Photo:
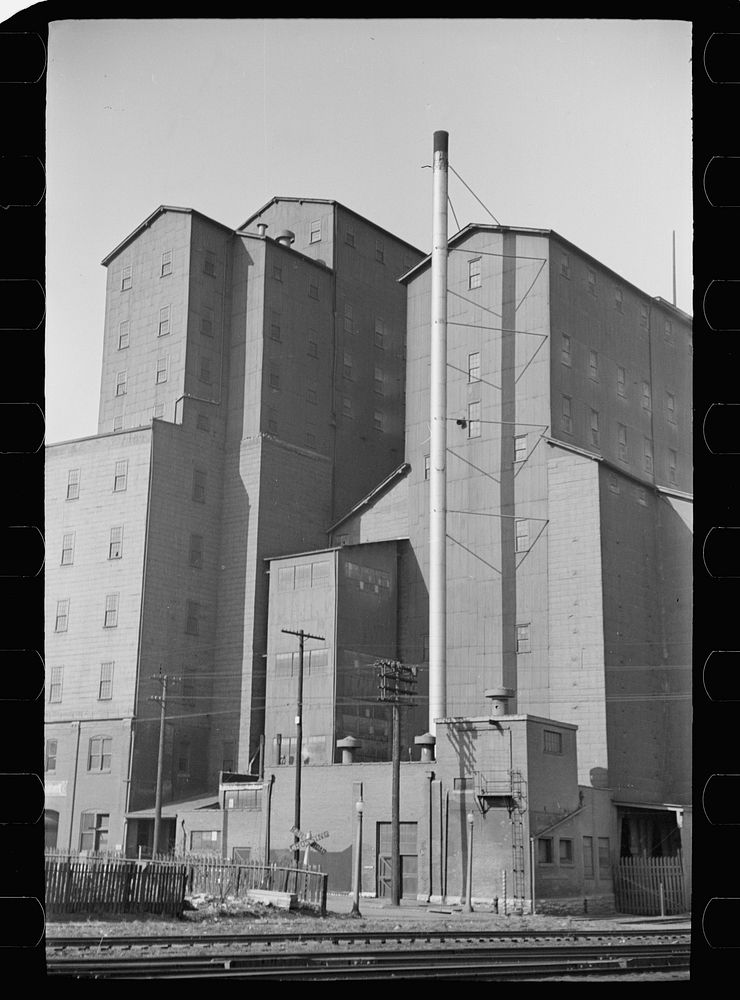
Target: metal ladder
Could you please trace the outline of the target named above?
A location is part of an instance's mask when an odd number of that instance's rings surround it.
[[[511,814],[512,844],[513,895],[516,914],[522,914],[524,910],[526,888],[524,830],[523,815],[526,810],[526,801],[523,778],[521,772],[511,771],[511,784],[513,803]]]

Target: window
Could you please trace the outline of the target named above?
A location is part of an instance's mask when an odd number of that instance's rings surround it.
[[[57,752],[57,740],[50,739],[46,741],[45,756],[45,772],[55,772],[56,768]]]
[[[203,311],[200,320],[200,334],[209,337],[213,337],[214,311],[209,307],[203,307]]]
[[[127,478],[128,460],[123,460],[116,462],[114,472],[114,483],[113,492],[121,492],[127,490]]]
[[[619,396],[624,397],[626,396],[626,373],[624,368],[618,365],[617,370],[617,392]]]
[[[74,558],[75,532],[63,534],[62,544],[61,561],[61,565],[72,565]]]
[[[278,589],[281,591],[294,589],[295,568],[292,566],[278,567]]]
[[[121,290],[129,290],[132,286],[132,265],[123,266],[121,273]]]
[[[119,324],[118,350],[122,350],[129,347],[130,339],[130,323],[127,319]]]
[[[649,383],[643,381],[642,386],[642,408],[649,412],[651,409],[652,404],[651,393],[651,389]]]
[[[354,333],[353,306],[349,303],[345,303],[344,308],[344,314],[343,327],[345,332]]]
[[[528,519],[517,519],[515,522],[515,552],[523,552],[529,550],[529,523]]]
[[[610,874],[610,849],[609,838],[598,837],[598,851],[599,877],[608,877]]]
[[[345,244],[351,247],[355,247],[355,233],[353,229],[347,228],[345,232]]]
[[[273,309],[271,316],[270,339],[279,342],[281,341],[281,313]]]
[[[563,395],[561,398],[561,429],[569,434],[572,433],[572,401],[570,397]]]
[[[589,350],[589,377],[593,380],[598,381],[598,353],[593,350]]]
[[[199,360],[199,381],[205,384],[211,384],[212,378],[211,358],[207,355],[201,354]]]
[[[275,758],[279,764],[287,764],[291,765],[295,763],[295,756],[297,745],[297,741],[295,737],[278,737],[274,740],[275,752]]]
[[[585,879],[594,879],[594,874],[593,837],[589,836],[583,836],[583,874]]]
[[[562,865],[574,865],[573,852],[573,841],[570,839],[561,839],[559,841],[559,863]]]
[[[249,811],[261,811],[262,807],[262,788],[261,787],[229,789],[224,792],[224,808],[229,809],[241,809]]]
[[[596,294],[596,272],[591,268],[587,268],[587,284],[589,293],[595,296]]]
[[[113,426],[113,431],[118,432],[122,431],[123,427],[123,415],[119,415],[114,417]]]
[[[330,564],[325,560],[320,562],[315,562],[311,564],[311,587],[324,586],[329,583],[330,575]]]
[[[320,242],[322,237],[321,230],[321,220],[315,220],[310,223],[310,237],[309,241],[311,244]]]
[[[562,334],[561,339],[561,363],[570,367],[572,362],[572,345],[570,336],[566,334]]]
[[[318,358],[318,347],[317,334],[313,331],[309,331],[307,341],[307,352],[310,357]]]
[[[645,489],[638,486],[635,491],[635,496],[638,503],[643,506],[648,506],[647,493]]]
[[[349,419],[353,419],[353,409],[351,397],[343,396],[343,416]]]
[[[309,297],[318,301],[319,297],[319,287],[318,283],[313,281],[309,281],[308,292]]]
[[[117,526],[110,529],[109,552],[108,558],[109,560],[122,558],[122,544],[123,526]]]
[[[475,401],[468,404],[468,413],[467,422],[468,438],[476,438],[481,436],[480,401]]]
[[[55,624],[55,633],[66,632],[68,629],[69,605],[70,603],[69,599],[57,600]]]
[[[221,849],[221,833],[217,830],[192,830],[190,838],[191,842],[190,846],[192,851],[207,853],[220,853]]]
[[[313,448],[316,446],[316,437],[314,433],[307,431],[306,434],[306,446]]]
[[[628,462],[627,436],[627,429],[625,425],[619,424],[617,426],[618,431],[617,435],[618,441],[618,456],[621,461]]]
[[[205,503],[206,495],[206,471],[200,468],[193,469],[193,479],[192,498],[194,502]]]
[[[295,566],[295,589],[303,589],[310,588],[311,584],[311,563],[306,563]]]
[[[68,479],[66,497],[67,500],[79,499],[80,473],[80,469],[73,469],[68,471]]]
[[[480,352],[476,352],[468,355],[468,382],[470,383],[475,382],[480,380]]]
[[[562,739],[562,732],[554,731],[544,729],[544,742],[543,746],[544,752],[550,754],[561,755],[563,750]]]
[[[522,435],[516,435],[514,438],[514,462],[522,462],[526,460],[527,456],[527,434]]]
[[[673,343],[673,329],[671,320],[664,320],[664,338],[666,342]]]
[[[343,359],[343,377],[347,379],[352,379],[352,356],[345,352]]]
[[[171,328],[170,324],[171,312],[171,307],[168,305],[161,308],[159,312],[158,337],[169,335]]]
[[[202,568],[203,562],[203,536],[198,534],[190,534],[189,557],[189,565],[195,568]]]
[[[100,663],[100,670],[98,700],[110,700],[112,697],[112,690],[114,661]]]
[[[51,668],[49,688],[49,703],[61,703],[63,692],[63,678],[64,666],[55,666]]]
[[[609,477],[608,482],[610,492],[617,495],[620,493],[620,489],[619,482],[616,475],[610,473]]]
[[[309,404],[313,405],[317,405],[317,392],[315,386],[309,385],[306,390],[306,399]]]
[[[375,366],[374,371],[374,392],[380,396],[384,396],[384,373],[382,368]]]
[[[178,745],[176,756],[177,766],[177,775],[180,777],[188,777],[190,774],[190,743],[186,740],[181,740]]]
[[[267,428],[269,433],[278,434],[278,428],[277,413],[274,409],[270,409],[268,412]]]
[[[116,378],[115,394],[117,397],[125,395],[127,392],[127,373],[125,370],[117,373]]]
[[[161,262],[161,276],[167,276],[172,274],[172,250],[167,250],[162,253]]]
[[[282,282],[282,266],[275,264],[273,264],[272,273],[273,279],[277,281]]]
[[[157,358],[157,364],[155,380],[156,385],[166,382],[168,379],[168,356]]]
[[[118,623],[119,595],[117,594],[106,595],[105,602],[104,627],[109,628],[117,627]]]
[[[375,346],[383,350],[385,346],[385,325],[383,320],[379,318],[375,318],[375,327],[374,340]]]
[[[562,276],[570,278],[570,266],[569,255],[566,253],[562,253],[561,256],[560,272]]]
[[[269,386],[271,389],[280,390],[280,373],[277,367],[273,366],[270,370],[269,375]]]
[[[643,457],[644,465],[644,469],[647,474],[652,474],[653,470],[653,448],[652,441],[648,438],[644,438]]]
[[[646,303],[640,303],[640,324],[641,328],[646,329],[648,328],[648,307]]]
[[[375,258],[376,262],[384,263],[384,246],[383,241],[376,239],[375,248]]]
[[[599,412],[591,408],[590,413],[590,425],[591,441],[592,445],[599,446]]]
[[[380,411],[374,411],[373,417],[373,421],[374,429],[381,431],[383,431],[384,421],[383,413]]]
[[[210,420],[208,415],[203,413],[198,413],[196,425],[197,425],[197,429],[204,431],[210,431]]]
[[[468,285],[469,289],[473,289],[481,287],[482,280],[481,277],[481,257],[468,261]]]
[[[83,812],[81,816],[80,829],[80,851],[103,851],[107,848],[109,827],[109,814],[105,814],[93,812]]]
[[[88,750],[87,771],[108,772],[111,768],[111,758],[112,738],[101,736],[89,738]]]
[[[153,419],[163,419],[165,412],[165,403],[158,403],[153,407],[152,416]]]
[[[430,455],[424,455],[424,480],[430,480],[431,464]]]
[[[623,313],[623,292],[621,288],[617,287],[615,290],[615,307],[618,312]]]
[[[666,392],[666,408],[668,421],[675,424],[676,422],[676,414],[675,395],[669,392]]]
[[[216,263],[215,252],[206,249],[204,254],[203,269],[204,273],[210,276],[215,276],[216,272]]]
[[[531,651],[530,646],[530,625],[528,624],[521,624],[516,626],[516,653],[528,653]]]
[[[198,635],[200,628],[200,603],[193,601],[187,601],[186,616],[186,620],[185,633],[192,635]]]
[[[677,453],[675,450],[669,449],[668,454],[668,476],[670,485],[676,485],[677,479],[676,480],[677,472]]]
[[[552,838],[538,838],[538,864],[553,864],[553,842]]]

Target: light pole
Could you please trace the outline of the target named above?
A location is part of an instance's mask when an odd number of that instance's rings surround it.
[[[361,890],[362,834],[363,802],[359,801],[355,805],[357,819],[356,824],[355,858],[353,877],[353,904],[351,912],[351,916],[360,916],[359,899]]]
[[[474,816],[472,811],[467,814],[468,832],[467,878],[465,912],[469,913],[473,912],[472,901],[472,884],[473,862],[473,838]]]

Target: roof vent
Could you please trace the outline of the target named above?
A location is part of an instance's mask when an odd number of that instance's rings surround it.
[[[256,227],[260,236],[264,237],[267,229],[269,225],[263,222],[256,223]]]
[[[276,238],[277,242],[284,246],[290,246],[295,240],[295,233],[289,230],[284,230],[280,232]]]

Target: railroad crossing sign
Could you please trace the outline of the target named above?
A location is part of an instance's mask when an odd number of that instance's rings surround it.
[[[294,836],[298,836],[298,842],[292,845],[294,849],[302,850],[306,848],[310,848],[322,854],[328,853],[325,848],[316,842],[319,840],[324,839],[330,835],[328,830],[317,834],[310,833],[305,834],[294,826],[290,831]]]

